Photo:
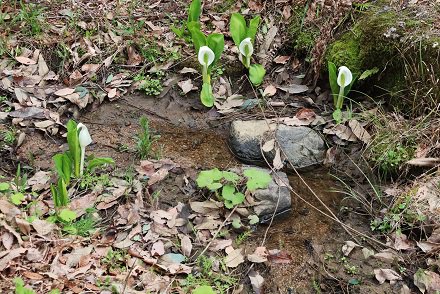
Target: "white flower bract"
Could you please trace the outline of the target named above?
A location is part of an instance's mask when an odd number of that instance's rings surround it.
[[[251,40],[251,38],[246,38],[240,43],[239,48],[239,50],[242,55],[247,56],[251,56],[253,53],[253,46]],[[248,50],[247,55],[245,49],[247,46]]]
[[[92,143],[92,141],[91,137],[87,128],[84,124],[80,123],[77,126],[77,130],[79,130],[79,136],[78,134],[79,143],[82,148],[84,148]]]
[[[349,85],[352,81],[353,77],[351,71],[345,66],[340,66],[338,70],[337,84],[341,87],[345,87]]]
[[[198,60],[200,64],[206,67],[207,67],[212,64],[215,58],[215,53],[207,46],[201,46],[198,53]]]

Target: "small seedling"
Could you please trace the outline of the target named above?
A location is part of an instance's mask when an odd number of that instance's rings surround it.
[[[138,90],[139,90],[143,91],[146,95],[151,96],[155,96],[160,95],[163,89],[162,83],[160,79],[161,78],[154,78],[150,75],[138,74],[138,75],[134,77],[134,80],[139,82]]]
[[[149,119],[144,116],[142,116],[139,121],[140,126],[140,130],[136,136],[136,150],[138,155],[140,159],[147,159],[150,154],[152,150],[154,144],[159,140],[160,136],[161,135],[153,135],[150,128],[149,123]]]

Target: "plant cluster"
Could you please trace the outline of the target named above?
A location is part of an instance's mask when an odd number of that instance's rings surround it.
[[[85,153],[85,148],[93,142],[86,126],[81,123],[77,124],[74,120],[69,120],[67,124],[67,140],[69,148],[66,152],[60,154],[56,154],[53,158],[55,168],[58,178],[57,185],[51,185],[51,191],[58,217],[61,221],[69,223],[76,218],[76,214],[68,209],[60,209],[67,205],[70,200],[67,188],[70,183],[72,178],[80,178],[84,175]],[[108,164],[112,164],[115,162],[110,158],[92,158],[87,161],[87,172],[91,173],[98,167]]]
[[[270,175],[267,172],[253,168],[245,169],[243,173],[244,177],[239,176],[237,173],[229,171],[221,171],[216,168],[211,170],[201,171],[197,177],[196,182],[199,188],[206,188],[215,194],[218,199],[224,202],[225,207],[229,209],[244,202],[245,198],[244,194],[245,190],[251,191],[267,188],[272,179]]]
[[[156,77],[152,76],[154,75],[149,75],[139,74],[134,77],[134,80],[139,82],[138,90],[139,90],[143,91],[146,95],[151,96],[157,96],[162,92],[163,88],[161,80],[162,78],[162,73],[156,73]]]
[[[213,69],[220,58],[224,48],[224,38],[223,34],[213,33],[207,36],[201,31],[200,17],[202,9],[201,4],[201,0],[193,0],[189,8],[188,18],[184,28],[180,29],[173,28],[173,31],[180,37],[187,39],[189,35],[197,54],[200,65],[201,63],[203,83],[200,97],[202,104],[208,107],[213,107],[215,99],[212,92],[211,79],[211,74]],[[230,31],[233,39],[240,52],[239,58],[243,64],[249,71],[249,77],[252,83],[256,86],[261,84],[265,74],[265,70],[263,66],[258,64],[251,64],[251,57],[254,50],[253,45],[260,21],[260,17],[256,16],[250,22],[248,26],[244,17],[237,13],[231,15],[230,26]]]

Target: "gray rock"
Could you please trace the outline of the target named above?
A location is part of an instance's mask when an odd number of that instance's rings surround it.
[[[267,189],[259,189],[254,192],[253,195],[257,204],[253,207],[255,214],[259,216],[260,220],[271,217],[275,211],[278,213],[291,209],[291,199],[289,181],[287,175],[283,172],[277,172],[277,176],[273,175],[272,177],[273,179],[269,185]],[[280,180],[275,181],[273,177],[278,177]],[[271,170],[264,169],[268,172]],[[289,185],[285,186],[284,184]]]
[[[269,125],[266,121],[262,120],[252,120],[248,121],[235,121],[231,123],[229,141],[231,150],[237,158],[246,163],[252,164],[259,163],[263,162],[263,158],[261,152],[260,146],[260,142],[263,138],[264,134],[270,130]]]
[[[320,135],[317,132],[310,128],[302,126],[295,127],[293,126],[279,125],[276,134],[276,140],[287,159],[294,167],[300,169],[316,165],[322,163],[324,159],[326,147],[324,142]],[[291,168],[290,164],[287,163],[287,167]],[[273,155],[268,157],[273,159]]]
[[[302,126],[297,127],[282,125],[270,124],[263,120],[253,120],[249,121],[235,121],[231,124],[229,141],[231,150],[242,162],[255,164],[265,162],[260,147],[260,143],[273,137],[270,132],[276,130],[276,138],[278,145],[295,168],[301,169],[322,163],[325,155],[325,144],[323,140],[316,131],[310,128]],[[275,155],[273,151],[265,154],[266,158],[271,161]],[[292,168],[288,164],[286,168]]]

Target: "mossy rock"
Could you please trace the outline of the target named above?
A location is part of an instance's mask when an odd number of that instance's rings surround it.
[[[440,83],[434,83],[431,78],[435,75],[440,76],[440,65],[439,61],[440,47],[440,38],[435,35],[439,33],[432,30],[435,14],[432,19],[424,14],[423,19],[419,18],[415,8],[403,11],[399,11],[387,5],[385,1],[380,1],[363,13],[358,13],[355,22],[350,29],[336,37],[334,42],[328,47],[325,60],[334,62],[337,67],[344,65],[350,68],[354,74],[359,75],[366,70],[378,68],[379,72],[368,80],[358,84],[358,89],[371,95],[388,94],[388,101],[390,105],[409,114],[418,115],[440,102]],[[422,99],[419,104],[425,106],[415,109],[407,107],[414,106],[414,99]],[[432,89],[428,97],[421,98],[415,93],[423,93]],[[413,83],[417,79],[420,83]]]

